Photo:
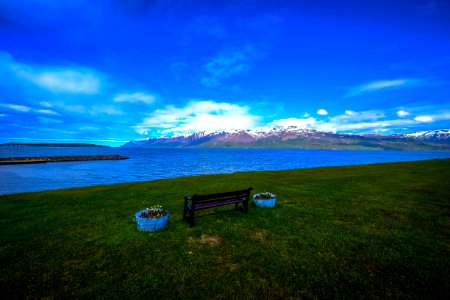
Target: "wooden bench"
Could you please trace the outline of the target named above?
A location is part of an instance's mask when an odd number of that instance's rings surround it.
[[[194,226],[195,211],[221,206],[234,204],[236,209],[238,209],[238,206],[241,202],[245,213],[248,213],[248,204],[250,196],[250,192],[254,188],[250,187],[247,189],[221,193],[201,195],[195,194],[191,197],[185,195],[183,218],[183,220],[187,221],[191,226]],[[206,216],[206,215],[197,216],[197,217]]]

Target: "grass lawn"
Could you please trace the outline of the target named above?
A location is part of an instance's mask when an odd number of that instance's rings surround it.
[[[434,299],[450,297],[450,159],[417,162],[265,172],[256,172],[188,177],[166,180],[0,196],[0,292],[3,299],[20,298],[218,298],[222,299],[273,298],[423,298]],[[182,220],[183,198],[185,194],[218,192],[253,187],[255,192],[269,191],[278,195],[275,209],[257,208],[251,203],[248,214],[237,211],[196,219],[196,227],[191,228]],[[133,221],[134,212],[159,203],[173,212],[167,228],[155,233],[138,232]]]

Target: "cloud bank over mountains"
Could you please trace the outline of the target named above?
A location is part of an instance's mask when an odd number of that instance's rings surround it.
[[[335,133],[339,132],[346,133],[392,133],[398,128],[412,128],[423,123],[430,123],[442,120],[450,120],[450,111],[442,111],[428,115],[423,115],[419,113],[410,113],[405,110],[399,110],[395,108],[389,111],[373,110],[359,112],[347,110],[341,115],[329,116],[325,109],[319,109],[316,116],[294,117],[266,121],[263,116],[253,113],[249,106],[206,100],[200,101],[190,101],[185,107],[175,107],[170,105],[154,111],[139,124],[134,127],[138,133],[152,137],[191,134],[198,132],[216,132],[240,129],[244,130],[251,129],[278,127],[288,127],[292,126],[303,128]],[[411,111],[420,111],[413,107]],[[158,134],[149,134],[153,132]]]
[[[154,137],[187,134],[204,131],[211,132],[226,130],[297,126],[298,127],[328,132],[379,133],[393,133],[399,131],[407,131],[417,126],[450,120],[450,111],[431,106],[427,107],[394,107],[383,110],[374,110],[354,111],[346,108],[339,114],[330,114],[326,108],[319,108],[314,112],[302,113],[300,117],[295,113],[285,113],[290,117],[269,119],[258,106],[258,101],[246,104],[212,100],[191,100],[184,105],[178,105],[158,103],[158,97],[151,93],[140,91],[122,92],[123,88],[113,81],[112,77],[95,70],[84,67],[73,67],[32,65],[17,61],[9,53],[1,53],[0,58],[1,72],[11,78],[10,89],[19,88],[23,85],[30,89],[34,88],[41,97],[18,104],[6,100],[0,106],[3,112],[0,116],[3,120],[9,115],[34,117],[37,123],[51,131],[53,126],[58,125],[56,131],[61,130],[59,124],[65,123],[66,133],[80,131],[94,133],[110,126],[120,124],[122,132],[132,130],[140,136]],[[360,92],[368,92],[411,84],[415,80],[385,80],[362,85],[358,88]],[[101,117],[98,123],[94,121],[90,126],[79,126],[88,115],[95,115]],[[270,110],[271,104],[265,103],[265,111]],[[11,139],[23,137],[13,135]],[[109,91],[103,91],[109,85]],[[223,76],[217,72],[218,77]]]

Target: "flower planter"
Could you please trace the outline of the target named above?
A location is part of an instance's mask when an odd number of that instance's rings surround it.
[[[260,194],[255,194],[253,197],[253,201],[257,207],[268,207],[272,208],[275,206],[276,202],[276,196],[274,195],[273,194],[271,198],[263,199],[256,199],[258,198]]]
[[[136,222],[138,231],[147,231],[151,232],[160,230],[166,227],[169,215],[168,213],[164,216],[157,218],[151,218],[141,217],[142,213],[143,213],[147,210],[141,210],[143,211],[136,212],[135,216],[136,218]]]

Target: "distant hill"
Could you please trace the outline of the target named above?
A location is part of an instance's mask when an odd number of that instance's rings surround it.
[[[0,144],[0,146],[6,146],[23,147],[27,147],[31,146],[36,147],[109,147],[107,146],[93,144],[79,143],[13,143],[15,142],[11,143]]]
[[[330,149],[371,150],[450,150],[450,130],[446,129],[409,134],[397,135],[357,134],[343,134],[319,131],[290,126],[291,127],[274,128],[254,130],[240,130],[216,132],[201,132],[188,135],[184,135],[171,137],[151,138],[138,141],[132,141],[125,144],[121,147],[162,148],[181,148],[185,147],[190,148],[194,147],[209,148],[285,148],[308,149]]]

